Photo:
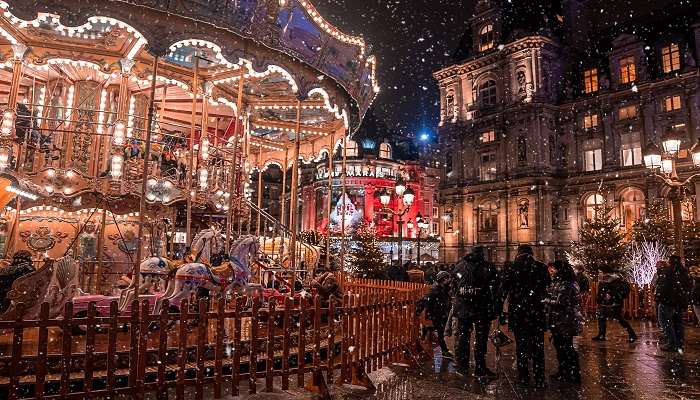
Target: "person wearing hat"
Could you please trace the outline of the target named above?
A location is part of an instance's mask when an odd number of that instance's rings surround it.
[[[544,333],[547,328],[545,306],[544,301],[547,297],[551,279],[546,265],[534,259],[532,246],[526,245],[520,245],[511,267],[504,271],[505,276],[502,287],[502,297],[508,300],[508,306],[507,321],[509,329],[514,333],[516,344],[516,353],[519,384],[523,386],[529,386],[529,360],[532,360],[532,367],[536,388],[545,388],[545,370]]]
[[[440,271],[436,276],[435,282],[428,293],[418,301],[416,308],[416,313],[418,316],[424,309],[426,312],[426,318],[432,322],[434,331],[436,331],[441,352],[443,358],[453,358],[446,344],[444,334],[451,302],[450,292],[450,274],[446,271]]]
[[[486,367],[486,357],[488,337],[490,324],[497,316],[499,279],[497,271],[492,263],[488,262],[485,258],[484,246],[477,246],[472,249],[472,252],[457,264],[452,272],[453,278],[453,292],[455,296],[453,307],[453,316],[457,321],[457,336],[456,340],[457,372],[466,375],[469,368],[471,331],[475,331],[474,352],[475,367],[474,376],[481,378],[491,378],[497,375]]]

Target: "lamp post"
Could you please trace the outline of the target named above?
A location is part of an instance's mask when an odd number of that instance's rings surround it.
[[[423,231],[429,227],[428,220],[422,216],[420,212],[416,215],[417,239],[417,264],[420,269],[421,245],[421,240]]]
[[[685,179],[681,180],[678,175],[677,168],[678,155],[681,147],[682,137],[679,132],[672,130],[662,136],[662,149],[651,141],[644,149],[644,163],[646,167],[652,171],[652,175],[660,179],[670,190],[670,198],[672,205],[674,232],[674,240],[676,249],[680,257],[684,259],[684,252],[682,238],[682,217],[681,202],[683,195],[683,187],[698,175],[696,172]],[[700,139],[690,150],[694,167],[700,167]]]
[[[397,197],[402,200],[403,208],[398,208],[395,210],[389,207],[392,196],[391,192],[385,189],[379,193],[380,201],[383,207],[383,211],[390,213],[393,221],[393,216],[397,216],[398,234],[398,259],[400,267],[403,263],[403,253],[402,249],[403,235],[402,231],[403,225],[403,217],[411,207],[415,196],[413,190],[406,187],[405,183],[400,176],[396,181],[394,188],[394,191]]]

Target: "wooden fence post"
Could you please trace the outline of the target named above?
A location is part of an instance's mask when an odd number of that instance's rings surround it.
[[[291,298],[286,295],[284,303],[283,326],[282,372],[282,390],[289,390],[289,366],[290,344],[290,319],[293,306],[293,302]]]
[[[158,396],[158,400],[167,400],[168,396],[168,392],[165,383],[165,368],[167,361],[167,355],[169,314],[169,300],[165,299],[162,304],[159,321],[159,338],[158,361],[159,361],[157,370]]]
[[[63,343],[61,365],[61,381],[59,394],[62,396],[67,396],[70,391],[69,384],[70,386],[70,372],[72,364],[71,360],[72,348],[72,327],[73,305],[71,301],[65,304],[64,317],[62,327]]]
[[[49,303],[44,302],[41,306],[39,318],[38,349],[37,353],[36,372],[35,398],[40,399],[44,397],[45,389],[45,382],[47,369],[48,337]]]

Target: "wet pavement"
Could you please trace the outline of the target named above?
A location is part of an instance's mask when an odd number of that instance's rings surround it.
[[[376,387],[375,392],[355,387],[332,385],[331,390],[332,399],[349,400],[371,399],[384,400],[490,399],[545,399],[574,400],[578,399],[607,400],[669,400],[700,399],[700,328],[686,326],[686,343],[684,354],[663,352],[658,348],[659,329],[649,321],[632,322],[640,338],[636,344],[628,344],[626,334],[614,321],[608,329],[608,340],[604,342],[594,342],[590,339],[596,334],[595,321],[590,321],[583,336],[576,339],[576,346],[580,354],[583,380],[579,385],[549,381],[547,389],[522,388],[516,385],[517,373],[515,369],[514,343],[503,349],[499,370],[499,378],[482,384],[472,377],[462,377],[454,372],[455,365],[452,361],[441,359],[439,347],[434,349],[433,357],[424,356],[420,360],[421,368],[411,369],[400,366],[393,366],[374,372],[370,376]],[[289,391],[242,396],[238,398],[267,400],[314,399],[313,395],[295,388]],[[546,342],[546,370],[547,376],[556,372],[556,359],[552,345]],[[494,348],[489,346],[488,366],[496,371]]]
[[[576,346],[580,354],[583,380],[580,385],[549,381],[547,389],[541,390],[521,388],[516,385],[517,377],[514,361],[514,343],[503,349],[499,372],[500,378],[484,384],[478,382],[472,377],[462,377],[454,372],[454,362],[441,359],[439,348],[435,348],[433,359],[421,358],[422,367],[416,371],[398,367],[390,367],[372,374],[378,389],[373,393],[347,391],[343,388],[337,389],[334,398],[351,400],[360,399],[447,399],[458,398],[481,399],[609,399],[613,400],[632,399],[700,399],[700,328],[687,326],[686,332],[687,338],[684,354],[660,351],[658,341],[659,331],[651,322],[640,321],[633,324],[641,339],[636,344],[629,344],[625,332],[613,322],[606,342],[592,342],[590,338],[596,334],[595,323],[589,322],[583,336],[576,339]],[[556,372],[556,358],[551,344],[546,342],[547,358],[547,375]],[[490,346],[488,362],[490,368],[496,370],[494,349]]]

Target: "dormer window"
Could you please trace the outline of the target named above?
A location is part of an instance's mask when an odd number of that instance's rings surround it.
[[[495,39],[494,30],[492,24],[486,24],[480,29],[479,36],[479,47],[480,51],[485,51],[490,49],[494,47]]]
[[[357,157],[358,155],[358,147],[357,143],[353,140],[347,140],[346,155],[348,157]]]
[[[590,94],[598,91],[598,72],[597,68],[592,68],[584,71],[584,75],[585,93]]]
[[[479,97],[482,107],[492,107],[496,105],[497,101],[496,83],[495,80],[489,80],[479,85]]]
[[[636,79],[636,74],[635,61],[633,56],[623,57],[625,58],[620,59],[620,82],[623,84],[634,82]]]
[[[392,157],[392,150],[391,146],[387,143],[381,143],[379,149],[379,157],[382,158],[387,159],[391,159]]]
[[[667,46],[662,48],[662,65],[664,73],[670,73],[680,69],[680,53],[678,44],[672,43]]]

